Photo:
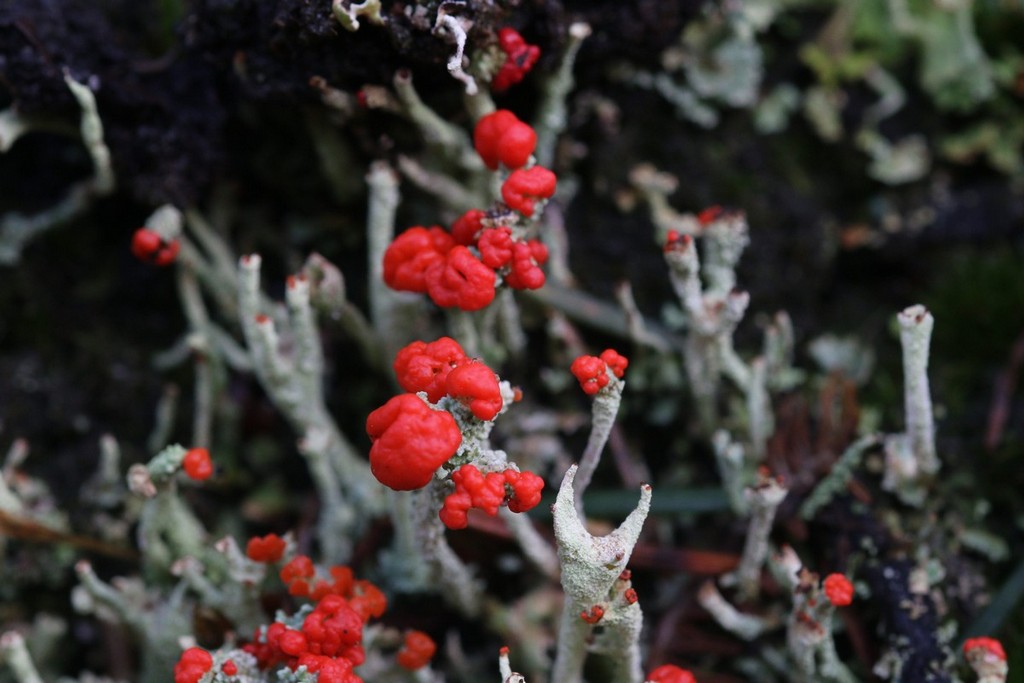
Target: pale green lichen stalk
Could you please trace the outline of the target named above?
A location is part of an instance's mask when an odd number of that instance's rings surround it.
[[[65,70],[64,81],[81,110],[79,125],[79,136],[89,155],[93,166],[93,176],[74,184],[62,199],[40,213],[28,216],[12,212],[0,216],[0,266],[17,263],[26,244],[36,236],[79,216],[89,209],[96,198],[111,194],[117,185],[111,162],[110,152],[104,140],[104,131],[93,92],[89,86],[75,80]],[[17,122],[6,116],[7,131],[0,130],[0,135],[5,135],[11,142],[26,131]],[[0,138],[0,146],[8,144]]]
[[[903,310],[897,317],[903,354],[906,431],[910,439],[912,450],[922,473],[929,475],[935,474],[940,467],[935,447],[935,427],[927,372],[931,334],[934,326],[934,318],[923,306],[915,305]]]
[[[410,492],[403,492],[394,497],[404,499],[393,506],[391,511],[396,529],[395,543],[382,560],[384,567],[394,572],[403,589],[413,592],[436,592],[466,617],[478,616],[483,606],[483,587],[470,568],[449,545],[445,536],[445,527],[438,517],[437,510],[442,506],[447,489],[436,477],[424,488]]]
[[[697,595],[698,602],[715,620],[723,628],[746,641],[753,641],[775,624],[771,621],[755,615],[741,612],[724,598],[713,581],[708,580],[703,583]]]
[[[383,489],[370,473],[368,466],[328,413],[323,397],[320,342],[310,305],[308,284],[296,277],[290,282],[288,298],[288,317],[273,309],[264,314],[260,283],[261,259],[257,254],[240,258],[238,280],[239,320],[252,358],[254,371],[268,395],[300,436],[299,450],[305,457],[321,498],[320,537],[327,558],[332,561],[345,560],[350,552],[350,535],[353,529],[374,514],[383,510]],[[293,349],[289,357],[284,355],[273,315],[278,317],[291,338]]]
[[[820,587],[817,574],[802,568],[793,585],[793,606],[787,624],[787,645],[796,668],[794,680],[803,683],[829,682],[834,683],[857,683],[857,679],[841,661],[836,651],[832,631],[832,622],[835,609]]]
[[[573,481],[575,506],[578,513],[583,514],[582,498],[600,461],[601,454],[611,433],[618,412],[625,383],[610,372],[606,371],[609,378],[608,384],[594,396],[592,407],[592,417],[591,430],[575,476]]]
[[[582,21],[569,25],[568,38],[558,69],[543,84],[542,97],[534,123],[534,128],[537,133],[537,145],[535,153],[538,165],[549,167],[553,163],[557,138],[566,129],[568,122],[567,99],[575,84],[573,73],[576,57],[582,44],[591,34],[591,27]]]
[[[709,432],[719,424],[717,403],[722,375],[728,376],[746,393],[754,392],[749,402],[756,406],[763,421],[771,414],[762,407],[765,395],[761,387],[752,387],[750,370],[733,349],[732,335],[745,314],[750,295],[735,289],[735,265],[748,242],[746,218],[741,214],[728,214],[714,221],[705,228],[707,255],[706,264],[701,263],[695,240],[685,233],[683,239],[664,252],[671,282],[687,319],[688,327],[683,350],[683,357],[692,392],[696,401],[702,427]],[[772,430],[769,423],[754,428],[759,440]],[[707,288],[701,282],[702,272],[707,280]]]
[[[627,639],[601,643],[601,653],[623,659],[619,664],[626,672],[621,680],[625,683],[642,683],[642,674],[639,669],[639,645],[633,637],[638,631],[633,620],[639,618],[638,604],[628,605],[613,594],[613,590],[628,562],[650,508],[651,486],[643,484],[639,504],[615,531],[603,537],[592,536],[585,528],[574,504],[573,482],[577,469],[574,464],[565,474],[552,510],[559,558],[562,568],[561,583],[566,594],[558,632],[558,647],[551,680],[563,683],[580,683],[587,650],[587,641],[593,627],[581,617],[581,613],[592,613],[595,607],[600,608],[616,630],[630,635]]]
[[[733,441],[728,431],[720,428],[713,435],[711,441],[714,452],[718,472],[729,500],[730,506],[734,513],[745,516],[748,511],[748,500],[745,494],[746,487],[745,482],[746,475],[744,450],[742,444]]]
[[[335,17],[344,28],[353,33],[360,28],[359,16],[364,16],[373,24],[381,25],[384,21],[381,12],[381,0],[365,0],[360,3],[354,3],[350,0],[332,0],[332,10]]]
[[[501,683],[526,683],[526,678],[517,672],[512,671],[509,656],[508,648],[502,648],[499,655],[499,670]]]
[[[760,592],[761,572],[768,554],[768,541],[778,507],[788,494],[788,489],[779,478],[774,478],[762,473],[759,482],[754,486],[746,489],[746,496],[751,516],[741,560],[735,576],[741,599],[750,601],[757,598]]]
[[[996,654],[983,647],[976,647],[965,653],[968,663],[978,678],[976,683],[1006,683],[1009,670],[1007,661]]]
[[[913,505],[923,505],[929,480],[938,472],[940,466],[935,447],[935,427],[927,371],[931,333],[935,320],[923,306],[915,305],[905,309],[897,315],[903,357],[904,399],[906,428],[904,433],[887,436],[885,443],[885,474],[882,484],[883,488],[895,492],[903,502]]]
[[[187,451],[181,445],[175,444],[165,448],[145,464],[136,464],[130,467],[127,476],[128,489],[145,500],[140,513],[138,534],[143,553],[144,566],[151,572],[163,572],[177,559],[186,556],[203,557],[206,552],[205,542],[207,535],[206,529],[178,493],[177,474],[182,471],[182,464]]]
[[[0,635],[0,659],[7,663],[15,677],[17,683],[44,683],[32,660],[25,643],[24,639],[20,633],[14,631],[10,631]]]
[[[104,582],[95,573],[90,563],[83,560],[74,565],[80,584],[73,594],[72,601],[78,611],[94,615],[107,622],[125,624],[139,642],[142,656],[140,683],[159,683],[167,680],[167,672],[172,670],[175,661],[180,653],[179,639],[192,632],[191,605],[186,596],[187,585],[181,581],[166,597],[148,588],[137,578],[118,577],[111,583]]]
[[[456,420],[463,437],[456,454],[449,460],[444,470],[439,470],[426,487],[412,492],[403,492],[392,496],[391,517],[396,530],[394,543],[382,560],[386,569],[395,575],[400,586],[409,592],[436,592],[467,617],[479,616],[484,605],[483,584],[474,577],[472,569],[453,551],[445,536],[446,528],[436,513],[451,490],[449,482],[442,478],[449,470],[471,462],[484,471],[502,471],[510,466],[506,452],[491,448],[489,437],[495,421],[477,419],[468,408],[450,397],[443,397],[434,408],[447,410]],[[523,549],[524,555],[550,577],[557,578],[559,572],[557,559],[547,541],[540,536],[526,517],[508,512],[506,508],[503,514],[510,529]],[[499,415],[505,412],[513,401],[513,389],[504,381],[500,383],[503,405]],[[426,401],[426,393],[419,396]]]

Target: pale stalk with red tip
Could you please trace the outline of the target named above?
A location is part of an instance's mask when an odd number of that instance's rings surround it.
[[[577,512],[582,515],[583,509],[582,497],[591,480],[600,460],[601,454],[608,440],[619,410],[624,382],[608,372],[610,382],[594,396],[592,407],[592,420],[591,429],[586,446],[579,462],[579,466],[574,483],[574,502]]]
[[[499,671],[501,679],[501,683],[525,683],[525,677],[518,673],[512,671],[509,656],[509,647],[502,647],[499,652]]]
[[[664,256],[669,269],[670,279],[689,324],[683,350],[684,363],[698,410],[702,427],[709,432],[719,423],[717,400],[722,374],[728,374],[744,392],[749,388],[749,371],[733,350],[732,335],[745,313],[750,295],[734,290],[722,291],[723,282],[727,281],[724,263],[719,263],[715,271],[717,284],[705,291],[700,278],[702,267],[695,240],[689,235],[673,234],[665,245]],[[735,251],[721,247],[717,252],[721,259]]]
[[[561,581],[565,596],[558,634],[558,645],[551,680],[563,683],[580,683],[587,650],[587,641],[594,628],[580,617],[596,605],[607,604],[612,589],[628,562],[650,508],[651,487],[643,484],[638,505],[615,531],[606,536],[596,537],[587,532],[574,506],[573,484],[577,469],[574,464],[565,474],[552,510],[559,558],[562,566]],[[623,673],[622,683],[641,683],[643,679],[639,659],[639,643],[631,639],[622,639],[616,644],[617,652],[611,656],[620,660],[617,664]],[[635,604],[630,606],[639,614],[639,607]]]
[[[841,661],[835,647],[832,630],[832,621],[836,606],[830,600],[842,594],[837,605],[846,605],[853,587],[845,586],[840,592],[831,587],[823,588],[817,574],[802,567],[789,587],[792,592],[793,604],[787,625],[787,645],[798,671],[795,680],[805,683],[817,683],[822,680],[834,683],[857,683],[857,679]],[[784,563],[791,564],[796,558],[795,553],[787,549]],[[845,583],[850,584],[841,574],[829,577],[841,577]]]
[[[252,253],[239,259],[237,276],[239,320],[253,364],[253,370],[267,394],[299,436],[299,451],[305,456],[323,506],[318,529],[321,543],[330,562],[345,560],[350,550],[350,538],[361,517],[365,520],[383,509],[383,490],[372,476],[365,461],[339,429],[327,410],[322,391],[322,354],[318,331],[311,306],[308,280],[293,276],[287,288],[287,317],[272,309],[292,343],[292,352],[287,356],[283,351],[274,316],[265,313],[260,281],[261,257]]]
[[[984,636],[970,639],[964,642],[963,651],[966,660],[978,677],[977,683],[1005,683],[1008,675],[1008,665],[1005,651],[999,640]]]
[[[745,493],[751,516],[743,552],[739,566],[735,574],[741,600],[748,601],[756,600],[760,592],[761,572],[768,554],[768,541],[778,507],[788,494],[788,489],[780,479],[771,477],[761,472],[759,482],[753,487],[747,488]]]

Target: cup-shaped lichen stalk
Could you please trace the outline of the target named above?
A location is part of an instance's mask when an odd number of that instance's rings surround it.
[[[641,495],[638,505],[615,531],[603,537],[596,537],[587,532],[574,505],[573,483],[577,468],[573,465],[565,474],[552,510],[559,558],[562,568],[561,581],[565,595],[558,637],[558,648],[551,679],[560,683],[580,683],[586,651],[586,642],[592,628],[612,606],[608,604],[614,584],[625,568],[650,508],[651,488],[647,483],[641,487]],[[624,667],[629,673],[622,680],[626,683],[639,683],[643,680],[639,662],[639,645],[635,641],[620,643],[622,651],[617,656],[626,662]]]
[[[771,477],[764,467],[759,472],[757,485],[746,489],[745,494],[751,514],[748,532],[739,568],[736,573],[740,597],[747,601],[755,600],[760,593],[761,573],[769,548],[768,541],[778,507],[788,494],[788,489],[780,477]]]
[[[898,316],[903,357],[905,392],[906,432],[910,440],[912,451],[922,473],[930,475],[938,471],[940,464],[936,454],[934,435],[934,421],[927,373],[930,341],[934,319],[924,306],[915,305],[902,310]]]

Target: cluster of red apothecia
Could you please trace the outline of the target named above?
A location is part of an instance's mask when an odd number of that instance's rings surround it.
[[[829,574],[821,583],[820,591],[833,607],[845,607],[852,604],[855,592],[852,582],[845,575],[838,573]],[[817,608],[820,596],[818,592],[818,575],[803,568],[798,576],[800,582],[796,591],[803,593],[809,593],[806,603],[808,607]],[[814,629],[818,627],[817,617],[811,611],[800,608],[794,614],[796,621]]]
[[[696,217],[700,229],[702,230],[721,218],[738,213],[734,210],[726,209],[719,205],[713,205],[702,210]],[[676,230],[669,230],[666,236],[666,240],[663,246],[664,252],[682,251],[689,247],[693,239],[691,235],[682,233]]]
[[[355,579],[351,569],[340,565],[329,568],[325,577],[320,574],[310,558],[304,555],[297,555],[281,568],[279,575],[291,595],[312,600],[316,603],[297,629],[278,621],[256,630],[251,642],[242,646],[243,650],[253,655],[261,669],[284,666],[296,671],[300,666],[317,675],[319,683],[363,683],[353,669],[363,663],[365,655],[362,645],[363,627],[370,618],[380,618],[388,605],[384,594],[369,581]],[[415,670],[427,665],[437,649],[433,640],[421,631],[407,631],[402,648],[396,654],[396,662],[405,669]],[[213,666],[212,654],[195,646],[185,651],[174,669],[174,683],[197,683]],[[286,544],[284,540],[274,534],[250,539],[247,545],[247,556],[254,561],[270,564],[281,561]],[[222,664],[221,671],[229,676],[235,675],[239,668],[230,658]]]
[[[830,603],[837,607],[845,607],[852,603],[854,595],[854,588],[852,583],[844,574],[834,573],[826,577],[823,583],[823,590]]]
[[[540,57],[541,52],[538,46],[528,44],[516,30],[506,26],[500,30],[498,36],[500,49],[506,54],[506,59],[493,78],[491,84],[492,91],[496,93],[503,92],[513,85],[519,83],[532,68]]]
[[[617,378],[621,379],[628,365],[628,359],[613,349],[607,349],[598,356],[585,355],[577,357],[570,367],[570,372],[575,376],[584,392],[589,395],[595,395],[610,382],[609,372]]]
[[[382,484],[398,491],[419,489],[428,484],[437,470],[456,454],[462,442],[462,433],[452,413],[433,406],[446,396],[464,405],[475,418],[484,421],[493,420],[504,406],[497,375],[481,361],[468,357],[462,347],[449,336],[431,342],[415,341],[398,351],[393,366],[399,385],[408,392],[394,397],[367,417],[366,428],[372,442],[369,456],[371,471]],[[544,481],[535,474],[508,468],[500,472],[481,473],[474,465],[462,465],[451,474],[455,490],[446,500],[439,515],[449,528],[465,528],[468,509],[479,508],[492,515],[505,503],[514,513],[529,510],[539,503]],[[423,400],[417,393],[425,394],[427,401]]]
[[[144,227],[138,229],[133,235],[131,246],[132,254],[141,261],[162,267],[171,264],[176,258],[180,249],[180,244],[178,240],[167,240],[154,230]]]
[[[539,240],[519,238],[511,227],[500,222],[511,222],[509,208],[527,218],[533,217],[538,202],[549,199],[555,192],[557,181],[553,172],[540,166],[525,167],[534,152],[537,139],[535,131],[509,111],[499,110],[481,118],[474,131],[474,146],[486,166],[494,171],[503,168],[512,170],[500,188],[504,205],[489,213],[479,209],[469,210],[453,223],[450,233],[438,226],[430,227],[414,226],[396,237],[386,250],[383,261],[384,281],[393,289],[427,294],[438,306],[469,311],[483,309],[494,300],[499,275],[503,284],[513,289],[538,289],[545,284],[545,276],[540,267],[548,259],[548,250]]]
[[[645,680],[654,683],[697,683],[695,676],[689,671],[674,665],[667,664],[658,667],[649,673]]]
[[[214,467],[208,449],[204,448],[192,448],[185,453],[182,462],[182,468],[188,477],[196,481],[204,481],[213,475]]]
[[[469,524],[467,514],[470,509],[479,509],[492,516],[497,514],[499,507],[506,502],[511,512],[523,512],[531,509],[540,503],[544,480],[535,473],[508,468],[500,472],[481,473],[472,463],[461,466],[452,473],[452,480],[455,485],[455,491],[447,496],[439,513],[440,519],[450,529],[463,529]]]

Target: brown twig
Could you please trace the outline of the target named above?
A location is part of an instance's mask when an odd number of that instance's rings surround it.
[[[140,555],[136,550],[90,537],[69,533],[49,527],[36,521],[0,510],[0,533],[10,537],[29,542],[45,544],[65,543],[86,551],[129,561],[139,561]]]
[[[996,380],[987,425],[984,442],[985,448],[990,451],[995,450],[1001,443],[1006,423],[1009,417],[1013,397],[1021,370],[1024,365],[1024,331],[1017,338],[1011,348],[1009,361],[1006,367],[999,375]]]

